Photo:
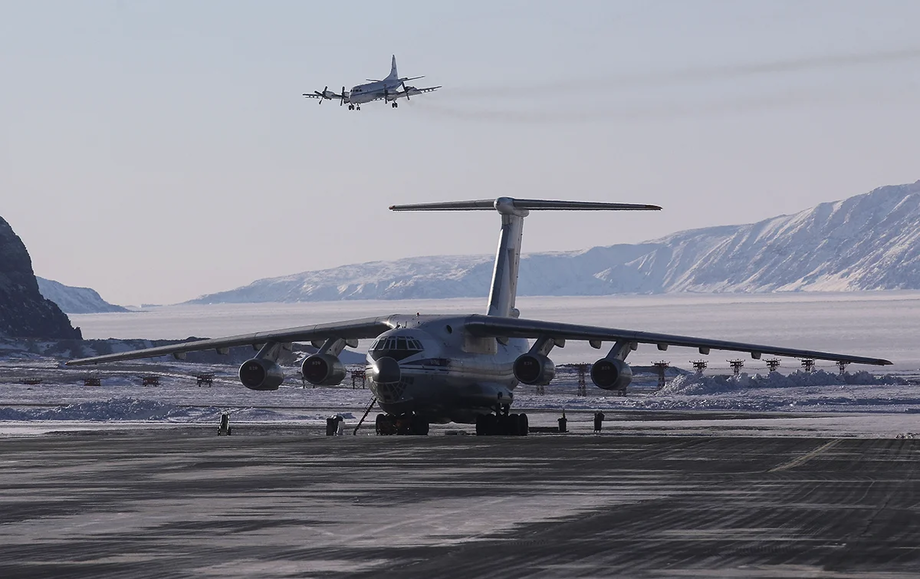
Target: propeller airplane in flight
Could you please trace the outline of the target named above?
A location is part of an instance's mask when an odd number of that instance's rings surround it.
[[[328,84],[322,91],[314,91],[310,93],[303,93],[303,97],[319,99],[319,105],[325,100],[338,100],[340,106],[348,104],[348,110],[360,110],[360,105],[377,100],[383,100],[394,108],[398,108],[398,100],[403,98],[409,101],[411,97],[434,91],[442,87],[439,86],[419,88],[412,86],[406,85],[406,81],[420,79],[424,76],[412,77],[398,77],[396,59],[394,54],[391,64],[391,70],[388,76],[383,79],[367,79],[369,82],[355,86],[348,92],[343,85],[339,94],[329,90]]]

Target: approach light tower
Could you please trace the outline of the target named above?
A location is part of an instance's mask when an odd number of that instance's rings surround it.
[[[850,362],[840,360],[836,362],[837,365],[839,369],[839,374],[841,378],[845,376],[846,372],[846,367],[849,363]]]
[[[586,375],[590,364],[577,364],[578,375],[578,379],[577,396],[583,396],[583,397],[587,395],[586,384]]]
[[[744,364],[744,360],[740,359],[727,360],[733,371],[733,375],[737,377],[740,375],[740,371]]]
[[[777,358],[772,358],[770,359],[764,360],[768,367],[770,373],[776,372],[781,363],[781,360]]]
[[[653,363],[657,370],[659,380],[658,381],[658,390],[662,389],[665,385],[665,373],[666,369],[670,366],[669,362],[665,361],[661,361]]]
[[[803,368],[805,373],[810,373],[814,371],[815,367],[815,359],[810,358],[806,358],[801,360],[801,365]]]
[[[690,361],[698,375],[702,375],[704,371],[708,366],[708,362],[705,360],[697,360],[693,361]]]

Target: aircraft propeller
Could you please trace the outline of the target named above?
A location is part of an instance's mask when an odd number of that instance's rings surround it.
[[[328,85],[327,85],[321,93],[318,91],[314,91],[314,93],[318,95],[320,97],[319,102],[318,104],[322,104],[323,100],[329,98],[326,93],[327,93]]]
[[[405,81],[406,80],[402,80],[401,82],[403,89],[405,93],[405,96],[408,102],[410,100],[409,96],[409,92],[406,86]]]
[[[343,86],[340,94],[341,95],[340,100],[340,106],[342,106],[344,104],[345,100],[345,86]]]

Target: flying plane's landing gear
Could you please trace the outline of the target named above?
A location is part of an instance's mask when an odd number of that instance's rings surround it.
[[[359,105],[349,104],[348,106],[348,110],[356,110],[360,111],[361,110]]]
[[[398,104],[397,102],[393,102],[391,105],[392,108],[398,108]]]
[[[415,414],[407,414],[398,416],[387,414],[378,414],[376,418],[376,433],[379,435],[428,435],[430,426],[429,422],[422,417]]]
[[[477,416],[476,423],[476,436],[498,435],[513,436],[526,436],[529,431],[529,422],[526,413],[516,414],[509,414],[509,406],[505,406],[495,414],[481,415]]]

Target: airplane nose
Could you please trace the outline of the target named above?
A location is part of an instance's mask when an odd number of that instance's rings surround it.
[[[371,377],[376,383],[381,384],[396,383],[400,381],[401,377],[401,370],[397,361],[393,357],[385,356],[374,361],[371,367]]]

